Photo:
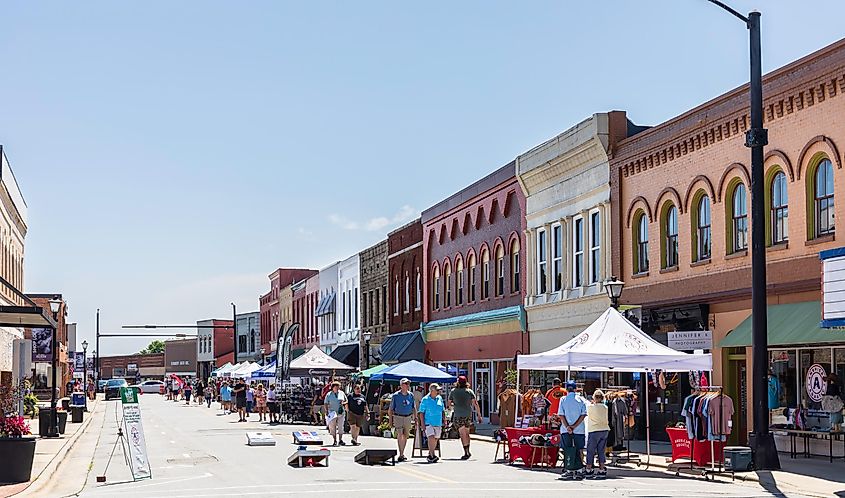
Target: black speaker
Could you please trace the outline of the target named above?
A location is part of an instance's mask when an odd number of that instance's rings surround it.
[[[391,465],[395,465],[395,458],[398,451],[391,449],[367,449],[355,456],[355,462],[364,465],[387,465],[389,460]]]

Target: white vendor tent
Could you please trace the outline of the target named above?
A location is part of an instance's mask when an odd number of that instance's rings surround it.
[[[301,376],[312,375],[311,370],[336,371],[348,371],[355,370],[355,367],[347,365],[333,358],[321,350],[318,346],[313,346],[309,351],[290,362],[289,367],[290,376]]]
[[[562,345],[546,352],[517,356],[517,370],[566,370],[636,372],[647,372],[656,370],[673,371],[712,371],[712,354],[690,354],[674,350],[654,340],[613,308],[608,308],[603,314],[582,332]],[[647,453],[650,458],[650,425],[648,403],[648,387],[646,382],[645,387]]]
[[[227,376],[230,371],[236,367],[229,362],[228,361],[227,363],[220,367],[212,371],[212,376],[216,377],[219,376]]]
[[[261,368],[261,364],[249,362],[245,362],[240,364],[235,368],[229,372],[231,377],[242,378],[246,378],[250,377],[253,372]]]

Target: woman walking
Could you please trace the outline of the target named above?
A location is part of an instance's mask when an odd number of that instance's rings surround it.
[[[605,448],[609,431],[608,416],[608,409],[604,402],[604,393],[598,388],[593,395],[593,404],[587,407],[588,429],[586,450],[587,452],[586,473],[585,477],[601,479],[606,478],[607,472],[605,465],[606,459]],[[599,471],[594,473],[593,467],[594,459],[598,455],[599,467]]]
[[[210,406],[213,400],[214,396],[214,388],[213,388],[211,383],[208,383],[205,388],[204,393],[205,399],[207,406],[207,408],[210,408]]]
[[[267,405],[267,395],[264,389],[264,384],[258,383],[254,391],[254,395],[256,410],[259,415],[259,422],[266,421]]]
[[[184,398],[186,402],[186,405],[190,405],[190,403],[192,392],[192,385],[190,380],[187,380],[183,389]]]
[[[466,376],[459,376],[457,382],[457,387],[452,390],[449,395],[449,407],[453,409],[453,422],[457,426],[464,451],[464,455],[460,459],[467,460],[471,457],[470,448],[470,433],[473,423],[473,413],[477,414],[479,421],[481,417],[480,408],[477,402],[476,396],[471,388],[470,390]]]
[[[355,446],[361,445],[358,440],[361,429],[369,418],[369,411],[365,397],[362,393],[362,389],[361,385],[356,384],[353,389],[353,394],[349,397],[348,402],[349,413],[348,417],[352,439],[351,445]]]
[[[220,398],[221,408],[225,414],[230,413],[231,411],[231,389],[227,381],[224,381],[220,388]]]
[[[327,412],[328,431],[332,434],[333,440],[332,446],[345,446],[343,439],[345,420],[345,410],[347,403],[346,395],[340,389],[340,382],[334,381],[331,385],[331,389],[325,397],[325,405]]]

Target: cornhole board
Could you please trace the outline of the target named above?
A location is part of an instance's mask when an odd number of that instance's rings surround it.
[[[324,443],[322,439],[316,431],[293,431],[293,440],[294,444],[301,445],[315,445],[322,446]]]
[[[412,458],[427,456],[428,448],[428,442],[427,437],[423,437],[418,423],[414,425],[415,435],[413,439]],[[440,444],[441,440],[439,438],[435,450],[438,456],[442,456]]]
[[[246,432],[247,444],[250,446],[275,446],[276,442],[270,433],[262,432]]]
[[[390,465],[395,466],[395,458],[398,450],[386,449],[367,449],[355,456],[355,462],[364,465],[387,465],[389,460]]]
[[[311,466],[318,467],[329,467],[329,457],[331,453],[328,449],[315,449],[311,450],[307,449],[299,449],[288,458],[288,464],[293,467],[307,467],[310,458]]]

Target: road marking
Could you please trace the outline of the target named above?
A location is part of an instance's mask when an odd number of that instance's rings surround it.
[[[170,444],[175,444],[175,441],[171,440],[170,441],[169,440]]]
[[[190,454],[186,453],[184,453],[182,454],[184,458],[188,459],[190,458]]]
[[[394,470],[404,473],[408,473],[413,476],[414,476],[434,482],[448,483],[455,484],[458,482],[442,477],[438,476],[419,470],[405,466],[398,468],[390,467]]]

